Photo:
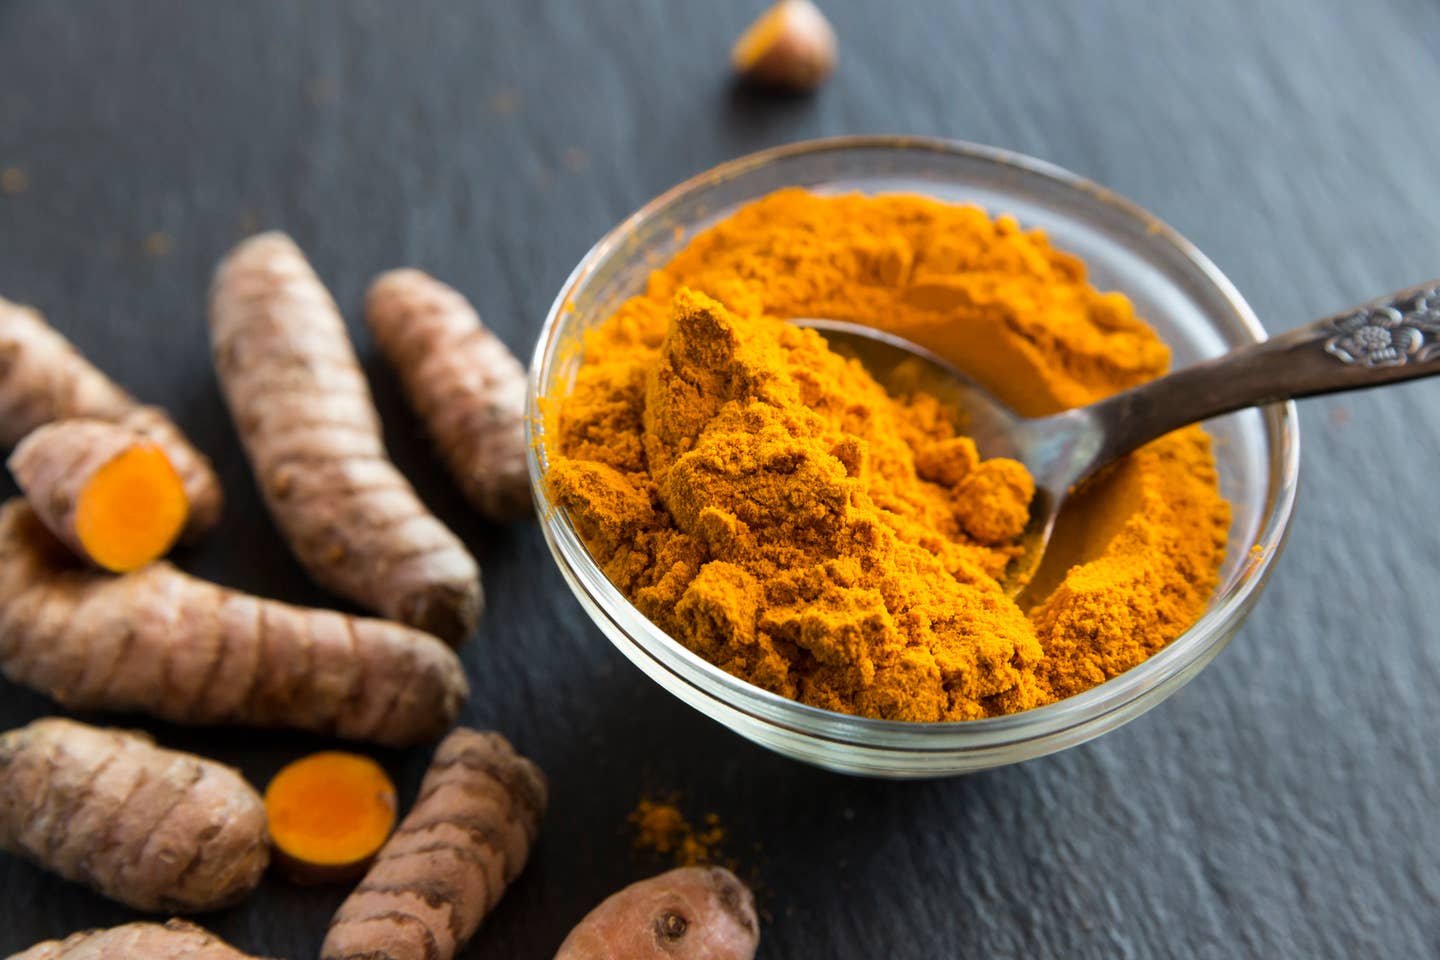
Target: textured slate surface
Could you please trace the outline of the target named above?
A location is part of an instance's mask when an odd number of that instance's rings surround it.
[[[23,170],[27,189],[0,197],[0,293],[36,304],[120,380],[171,409],[222,469],[231,501],[223,531],[181,563],[221,581],[290,600],[320,603],[264,517],[208,366],[201,305],[210,265],[236,238],[260,225],[290,229],[351,313],[370,274],[405,261],[421,264],[462,288],[513,347],[527,353],[551,295],[593,239],[655,192],[711,164],[766,145],[819,135],[883,131],[954,136],[1019,149],[1076,169],[1145,204],[1209,251],[1275,330],[1440,272],[1439,7],[1427,0],[1216,0],[1200,4],[829,1],[845,57],[836,81],[814,101],[758,102],[729,89],[725,47],[760,3],[689,0],[451,3],[190,4],[174,0],[101,4],[0,0],[0,167]],[[819,773],[751,747],[661,693],[613,652],[568,596],[535,528],[496,530],[472,520],[434,466],[386,371],[371,366],[394,452],[433,505],[473,543],[484,564],[491,609],[465,656],[475,692],[464,719],[504,729],[551,773],[555,799],[536,858],[465,956],[548,958],[568,927],[598,898],[658,866],[629,854],[624,817],[643,789],[679,789],[692,812],[716,810],[731,830],[731,851],[760,876],[765,957],[1436,956],[1440,951],[1440,710],[1440,599],[1433,477],[1440,468],[1440,384],[1314,402],[1304,407],[1304,489],[1288,551],[1259,607],[1231,649],[1197,681],[1155,712],[1100,741],[1042,761],[953,781],[892,785]],[[8,858],[0,860],[0,954],[86,926],[129,920],[127,911]],[[253,953],[313,956],[340,891],[298,889],[270,879],[254,901],[205,922]],[[319,744],[306,737],[155,729],[164,743],[206,749],[263,783],[283,760]],[[53,709],[48,700],[0,682],[0,723],[10,727]],[[427,758],[418,751],[382,755],[411,792]]]

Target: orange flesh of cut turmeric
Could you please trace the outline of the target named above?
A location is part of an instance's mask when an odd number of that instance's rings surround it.
[[[360,875],[391,834],[396,818],[396,791],[384,769],[365,756],[329,750],[306,757],[283,768],[270,783],[264,797],[272,841],[288,872],[300,879],[328,880]]]
[[[183,481],[162,449],[154,445],[136,445],[99,468],[83,488],[76,504],[74,530],[87,555],[98,565],[115,573],[134,571],[166,554],[179,536],[189,515]]]

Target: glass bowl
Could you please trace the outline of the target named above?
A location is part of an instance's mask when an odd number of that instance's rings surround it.
[[[1208,609],[1196,624],[1149,660],[1091,690],[1045,707],[997,718],[949,723],[911,723],[860,718],[806,706],[750,685],[701,659],[638,613],[595,564],[564,510],[550,503],[545,486],[546,434],[539,399],[568,389],[583,358],[581,335],[645,285],[648,272],[669,260],[693,235],[745,203],[782,187],[801,186],[820,192],[911,192],[1013,214],[1026,227],[1043,227],[1056,246],[1084,258],[1096,287],[1122,291],[1171,348],[1176,365],[1192,363],[1266,336],[1250,308],[1221,272],[1193,246],[1155,217],[1109,191],[1050,164],[997,149],[950,141],[889,137],[855,137],[806,142],[764,151],[718,166],[662,194],[617,226],[588,252],[563,286],[548,313],[531,363],[529,384],[530,476],[544,534],[570,589],[610,641],[649,677],[691,706],[747,738],[791,758],[840,772],[892,778],[936,777],[975,771],[1043,756],[1095,738],[1155,706],[1197,675],[1228,643],[1254,604],[1284,541],[1296,493],[1299,435],[1293,403],[1251,410],[1210,421],[1224,494],[1234,507],[1227,558]]]

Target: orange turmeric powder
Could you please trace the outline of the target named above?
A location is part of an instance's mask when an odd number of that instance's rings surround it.
[[[1081,262],[1004,216],[909,195],[823,197],[792,188],[751,203],[695,238],[636,295],[586,336],[584,361],[568,394],[554,399],[550,485],[606,573],[639,610],[680,642],[738,677],[807,704],[864,716],[917,721],[958,720],[1012,713],[1072,695],[1127,670],[1167,644],[1199,617],[1215,584],[1229,523],[1206,433],[1184,428],[1134,453],[1081,491],[1077,560],[1032,610],[1022,611],[996,581],[1019,547],[1033,485],[1018,463],[979,460],[956,415],[927,394],[890,396],[857,364],[833,354],[817,334],[781,322],[787,317],[820,316],[871,324],[919,343],[959,365],[1024,415],[1039,415],[1095,400],[1163,373],[1169,351],[1123,296],[1091,288]]]
[[[725,839],[725,832],[716,813],[705,814],[702,827],[693,827],[673,799],[656,799],[642,798],[628,818],[635,832],[634,848],[673,858],[676,867],[717,864],[734,867],[733,863],[721,860],[719,848]]]

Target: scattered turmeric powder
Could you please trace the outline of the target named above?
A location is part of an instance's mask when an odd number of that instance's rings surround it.
[[[0,191],[8,195],[16,195],[23,194],[29,188],[29,178],[26,172],[18,167],[7,167],[0,171]]]
[[[1098,519],[1071,569],[1034,609],[1022,612],[995,580],[1013,556],[1031,488],[1022,468],[1003,461],[980,462],[952,412],[924,393],[890,398],[862,369],[830,352],[818,335],[780,322],[782,318],[818,316],[871,324],[915,341],[962,367],[1019,412],[1034,416],[1089,402],[1160,375],[1169,352],[1124,296],[1091,288],[1082,263],[1010,218],[916,196],[823,196],[788,188],[749,204],[697,237],[585,339],[585,359],[568,394],[551,400],[551,489],[612,581],[653,621],[699,654],[743,679],[810,705],[873,717],[919,721],[958,720],[1010,713],[1069,696],[1129,669],[1179,635],[1204,610],[1223,557],[1229,520],[1206,433],[1188,427],[1139,450],[1092,483],[1083,503]]]
[[[634,847],[672,858],[676,867],[721,863],[720,847],[727,835],[716,813],[706,813],[700,827],[693,827],[673,799],[657,800],[642,798],[628,818],[635,831]]]

